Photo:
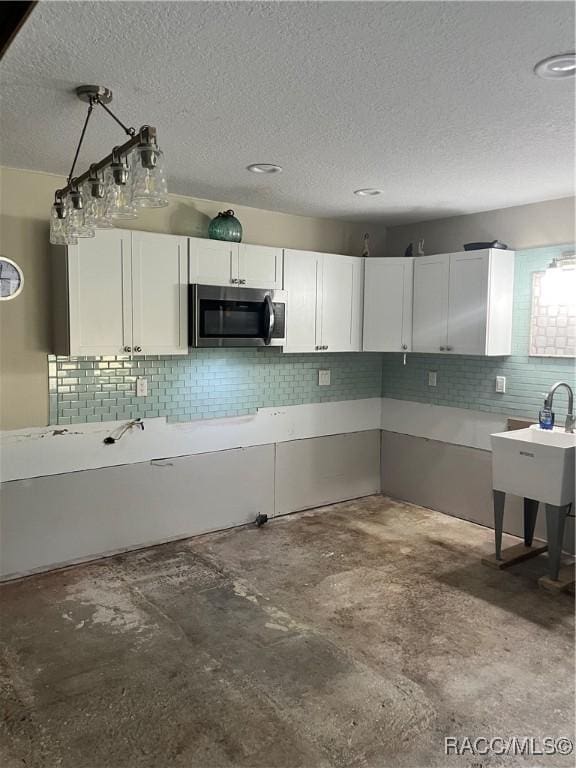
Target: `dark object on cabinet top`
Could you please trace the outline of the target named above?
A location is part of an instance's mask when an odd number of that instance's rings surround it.
[[[488,249],[490,248],[497,249],[507,250],[509,246],[496,240],[489,242],[475,242],[467,243],[463,246],[465,251],[470,251]]]

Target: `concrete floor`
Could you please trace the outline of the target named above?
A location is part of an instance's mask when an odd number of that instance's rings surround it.
[[[445,757],[444,737],[574,736],[573,597],[544,593],[536,587],[536,577],[545,572],[545,556],[502,573],[480,565],[480,556],[491,550],[492,532],[470,523],[379,496],[275,520],[262,529],[238,529],[161,546],[2,586],[0,762],[3,768],[123,768],[210,767],[319,768],[333,766],[430,768],[434,766],[573,766],[573,757]]]

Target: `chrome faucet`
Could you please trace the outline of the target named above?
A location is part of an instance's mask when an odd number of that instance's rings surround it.
[[[565,431],[573,434],[576,420],[573,411],[573,391],[569,385],[565,382],[560,381],[554,384],[551,388],[546,397],[544,406],[551,411],[552,409],[554,395],[557,389],[561,387],[565,387],[568,393],[568,411],[565,423]]]

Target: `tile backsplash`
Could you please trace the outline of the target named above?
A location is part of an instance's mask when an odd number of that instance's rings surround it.
[[[566,245],[517,251],[515,266],[512,356],[494,358],[473,356],[413,354],[407,355],[407,366],[403,365],[403,355],[389,353],[384,355],[382,396],[393,398],[513,415],[537,416],[544,399],[544,394],[557,380],[565,380],[576,390],[575,358],[529,357],[531,309],[533,273],[546,269],[551,260],[567,250],[574,250],[574,245]],[[566,412],[566,394],[559,392],[553,407],[558,416]],[[507,376],[506,394],[495,393],[495,379],[497,375]],[[437,371],[437,387],[429,387],[427,383],[427,371]],[[569,311],[576,312],[576,298]]]
[[[263,349],[215,349],[195,350],[184,356],[101,357],[87,358],[49,357],[50,417],[52,424],[70,424],[133,418],[166,416],[171,422],[253,414],[258,407],[270,407],[319,402],[380,397],[382,385],[382,355],[373,353],[310,354],[284,354],[277,348]],[[136,377],[146,377],[148,381],[148,397],[136,397]],[[318,369],[331,369],[331,386],[318,386]]]

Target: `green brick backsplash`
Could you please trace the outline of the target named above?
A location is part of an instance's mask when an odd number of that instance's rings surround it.
[[[528,357],[530,325],[532,272],[544,270],[553,258],[565,251],[574,249],[573,244],[520,251],[516,253],[515,272],[512,356],[493,358],[419,354],[407,354],[407,365],[403,366],[403,356],[395,353],[384,354],[382,395],[386,397],[498,413],[536,417],[543,402],[543,395],[556,380],[565,380],[576,390],[575,359]],[[560,391],[555,399],[554,409],[558,417],[565,413],[566,395]],[[507,377],[505,394],[495,393],[495,378],[499,374]],[[427,371],[437,371],[437,388],[432,388],[427,385]]]
[[[517,252],[514,293],[513,352],[511,356],[496,358],[414,354],[407,354],[407,365],[403,366],[403,355],[394,353],[284,354],[278,349],[230,349],[196,350],[185,356],[158,356],[81,358],[49,357],[50,415],[52,424],[68,424],[145,417],[166,416],[171,422],[252,414],[259,408],[376,397],[381,396],[512,415],[536,416],[543,400],[542,394],[557,380],[566,380],[576,388],[574,359],[528,358],[532,273],[546,268],[552,258],[574,246],[559,246]],[[137,376],[148,378],[148,397],[135,397]],[[318,369],[331,369],[331,386],[318,386]],[[502,395],[495,392],[495,375],[507,376],[507,392]],[[554,408],[559,416],[565,412],[565,395],[559,394]],[[437,388],[427,387],[428,370],[438,371]]]
[[[371,353],[312,354],[284,354],[278,349],[256,349],[216,349],[196,350],[185,356],[166,356],[71,358],[50,356],[49,361],[50,403],[51,424],[68,424],[133,418],[166,416],[171,422],[252,414],[259,408],[376,397],[381,397],[382,355]],[[148,378],[148,397],[135,397],[136,379],[140,375]],[[318,369],[331,369],[331,385],[319,387],[318,382]]]

